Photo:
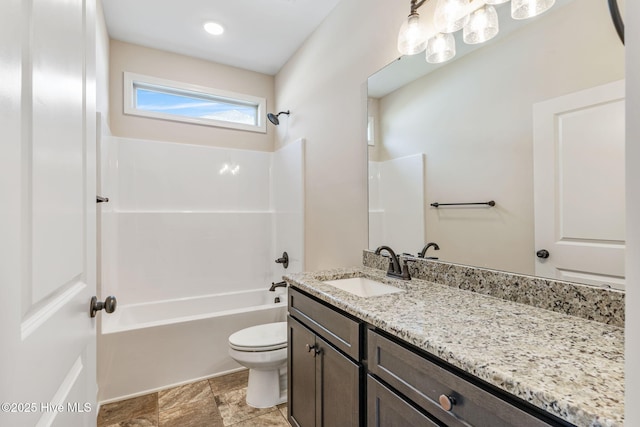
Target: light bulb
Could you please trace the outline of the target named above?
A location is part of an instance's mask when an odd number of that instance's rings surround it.
[[[421,22],[419,15],[416,13],[412,13],[402,25],[399,32],[397,47],[399,52],[404,55],[414,55],[424,50],[426,46],[426,29],[423,22]]]
[[[469,16],[466,12],[466,8],[468,4],[468,0],[438,0],[434,15],[434,23],[437,30],[443,33],[451,33],[461,29],[469,22]]]
[[[214,35],[221,35],[224,31],[224,27],[221,25],[217,23],[213,22],[208,22],[204,24],[204,28],[207,33]]]
[[[426,61],[433,64],[445,62],[454,57],[456,53],[455,40],[454,36],[449,33],[439,33],[428,40],[426,51]]]
[[[527,19],[541,14],[553,6],[556,0],[512,0],[511,13],[513,19]]]
[[[489,40],[498,34],[499,28],[498,16],[494,7],[489,5],[485,5],[472,13],[468,24],[464,27],[463,36],[464,42],[468,44],[475,44],[482,43]]]

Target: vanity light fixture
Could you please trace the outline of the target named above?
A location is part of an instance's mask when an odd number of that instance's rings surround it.
[[[398,51],[404,55],[411,55],[416,54],[422,51],[426,48],[427,42],[426,28],[423,21],[421,21],[417,10],[426,0],[422,0],[419,2],[416,0],[411,0],[411,12],[406,21],[403,22],[399,32],[397,44]]]
[[[485,42],[496,36],[499,30],[498,16],[494,6],[511,1],[511,14],[513,19],[527,19],[541,14],[553,6],[556,0],[437,0],[433,20],[435,30],[429,29],[424,19],[421,18],[417,11],[421,6],[429,0],[411,0],[410,14],[403,23],[399,31],[397,47],[399,52],[404,55],[411,55],[419,53],[426,49],[426,61],[432,63],[439,63],[447,61],[455,56],[455,40],[451,34],[463,28],[463,40],[468,44],[476,44]]]
[[[494,6],[490,5],[484,5],[470,14],[470,20],[463,30],[463,39],[466,44],[478,44],[489,40],[498,34],[499,28],[498,16]]]

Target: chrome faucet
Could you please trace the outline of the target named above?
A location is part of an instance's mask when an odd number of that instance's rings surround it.
[[[284,281],[283,281],[275,283],[273,281],[272,284],[269,290],[270,291],[274,292],[276,289],[276,288],[283,287],[287,288],[287,283]]]
[[[437,243],[431,242],[426,245],[423,248],[418,254],[417,257],[419,258],[432,259],[436,260],[439,258],[435,257],[427,257],[425,258],[426,253],[429,248],[433,246],[434,250],[438,250],[440,249]]]
[[[383,250],[388,252],[390,256],[389,267],[387,272],[387,276],[392,277],[399,278],[405,280],[409,280],[411,279],[406,261],[405,261],[401,267],[399,258],[391,248],[387,246],[381,246],[376,249],[375,254],[380,255]]]

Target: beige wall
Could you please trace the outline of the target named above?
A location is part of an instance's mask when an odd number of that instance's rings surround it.
[[[306,139],[305,214],[305,269],[309,270],[361,264],[361,252],[367,245],[367,220],[366,81],[368,76],[395,58],[397,30],[408,13],[408,3],[391,0],[342,0],[328,17],[276,76],[277,109],[291,109],[291,117],[278,128],[276,145],[283,145],[302,137]]]
[[[494,209],[454,210],[426,209],[426,239],[440,244],[439,258],[449,261],[534,275],[534,241],[532,105],[541,101],[624,78],[624,49],[613,29],[606,2],[598,0],[579,0],[551,11],[545,18],[533,22],[503,39],[489,44],[380,99],[381,143],[375,148],[380,161],[420,153],[426,153],[426,202],[466,202],[494,200],[498,203]],[[400,251],[413,252],[416,248],[396,248]]]
[[[167,121],[123,114],[123,72],[127,71],[172,80],[266,98],[267,102],[267,111],[272,111],[274,99],[274,77],[263,74],[132,44],[116,40],[111,40],[110,51],[110,125],[112,133],[118,136],[243,149],[266,151],[273,151],[273,126],[268,124],[266,133],[250,132],[224,128]]]

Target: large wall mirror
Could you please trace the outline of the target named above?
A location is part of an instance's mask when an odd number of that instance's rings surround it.
[[[437,66],[425,63],[424,54],[403,57],[371,76],[368,81],[369,165],[369,248],[385,244],[400,252],[415,254],[428,242],[436,242],[441,250],[428,249],[427,256],[450,262],[624,289],[624,48],[613,25],[607,0],[557,0],[555,7],[531,21],[513,21],[509,15],[509,3],[497,6],[501,28],[499,36],[473,50],[457,39],[458,55],[453,61]],[[477,203],[495,201],[495,205],[431,206],[435,203]]]

